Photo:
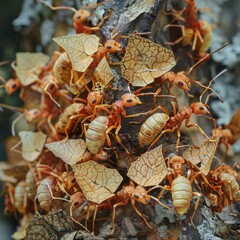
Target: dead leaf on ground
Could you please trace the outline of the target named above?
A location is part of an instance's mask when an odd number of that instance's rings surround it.
[[[14,68],[16,72],[16,74],[24,87],[31,84],[38,80],[38,76],[41,72],[41,68],[46,65],[50,58],[46,55],[42,53],[27,53],[23,52],[25,53],[17,53],[16,56],[16,67]]]
[[[143,38],[137,35],[132,34],[129,38],[125,56],[124,57],[120,64],[121,68],[121,75],[126,79],[134,86],[145,86],[153,82],[155,78],[159,77],[168,71],[174,66],[176,65],[175,59],[172,51],[160,45],[155,43],[148,39]]]
[[[73,166],[72,165],[77,182],[82,190],[87,200],[91,201],[95,203],[99,204],[105,200],[114,196],[114,193],[121,183],[123,179],[116,169],[111,169],[104,166],[93,161],[90,161]]]
[[[66,212],[62,210],[59,210],[54,213],[48,214],[47,216],[43,216],[41,215],[37,212],[31,221],[26,231],[26,236],[25,240],[40,240],[44,239],[48,240],[59,240],[64,234],[73,232],[75,230],[73,226],[73,222],[71,218]]]
[[[105,57],[103,57],[101,61],[100,61],[98,65],[95,69],[94,76],[95,82],[101,83],[102,85],[106,86],[114,77],[113,73],[112,73],[109,65]]]
[[[148,186],[155,186],[159,184],[166,176],[168,172],[164,157],[163,158],[162,149],[162,145],[161,145],[147,152],[146,152],[135,161],[132,163],[128,171],[127,176],[139,185],[147,187]]]
[[[200,169],[203,174],[206,175],[209,173],[211,166],[213,157],[214,157],[219,139],[215,139],[217,140],[210,140],[212,141],[207,140],[202,143],[201,146],[191,146],[186,149],[182,154],[183,158],[189,161],[193,164]]]
[[[94,35],[85,34],[81,33],[83,34],[78,34],[69,36],[65,36],[54,38],[53,39],[56,43],[62,47],[67,53],[70,59],[73,66],[73,69],[80,72],[85,72],[93,60],[92,56],[98,49],[99,39],[98,37]]]
[[[79,161],[86,151],[87,146],[86,145],[85,141],[81,139],[64,139],[64,140],[56,142],[54,142],[46,144],[45,145],[55,156],[61,158],[66,164],[73,165],[77,163]]]
[[[22,131],[20,133],[19,131],[19,136],[22,142],[22,156],[25,160],[29,161],[33,161],[37,159],[40,155],[43,149],[47,136],[41,132]]]

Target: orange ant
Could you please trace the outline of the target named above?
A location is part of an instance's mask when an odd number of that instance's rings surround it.
[[[185,119],[185,125],[187,128],[194,127],[198,128],[201,133],[202,134],[208,139],[211,141],[204,131],[201,128],[201,127],[196,124],[189,124],[191,115],[194,114],[202,116],[206,118],[209,118],[206,114],[210,114],[210,119],[213,121],[215,127],[216,125],[215,120],[212,116],[208,109],[208,106],[206,105],[211,94],[208,95],[204,105],[201,101],[202,97],[209,88],[212,82],[218,77],[226,71],[227,70],[224,70],[221,72],[215,77],[211,80],[208,86],[202,93],[200,97],[200,102],[196,102],[191,104],[190,106],[185,106],[183,109],[179,110],[176,114],[176,110],[174,107],[174,116],[173,116],[169,118],[164,116],[166,115],[169,116],[168,110],[161,106],[149,111],[144,114],[149,114],[154,112],[158,109],[160,108],[164,113],[162,113],[159,117],[164,120],[162,120],[156,121],[156,118],[154,121],[156,126],[152,129],[159,129],[160,133],[155,139],[156,133],[154,137],[155,138],[153,142],[149,146],[148,150],[155,144],[156,144],[163,134],[169,132],[174,132],[177,128],[177,135],[178,137],[177,146],[179,146],[181,133],[179,129]],[[149,118],[153,118],[154,115],[151,115],[143,124],[140,130],[138,138],[146,137],[144,133],[147,131],[146,124],[144,123],[149,122],[150,122]],[[153,140],[152,138],[150,142],[148,141],[143,141],[140,138],[139,142],[146,143],[142,145],[147,145]],[[221,99],[219,95],[214,91],[214,93],[216,93],[218,98]],[[158,125],[160,122],[160,128]],[[162,114],[165,114],[163,117]],[[152,137],[152,134],[149,135]]]
[[[159,78],[156,79],[156,81],[158,81],[169,82],[170,86],[169,84],[170,93],[173,95],[171,92],[172,86],[175,85],[179,88],[184,90],[190,96],[192,96],[188,93],[190,90],[191,83],[194,83],[200,86],[205,89],[208,89],[215,93],[217,96],[217,93],[211,88],[207,87],[195,80],[190,79],[190,77],[189,77],[192,71],[199,65],[210,58],[210,56],[219,51],[223,48],[227,46],[228,44],[226,43],[221,47],[214,51],[208,54],[201,59],[196,63],[189,69],[188,73],[186,73],[183,71],[176,73],[175,73],[171,71],[164,74]],[[161,92],[161,88],[159,88],[156,93],[157,94]],[[154,105],[156,105],[155,102],[154,103]],[[221,97],[220,100],[222,101]],[[155,99],[153,100],[156,101]]]
[[[127,149],[122,143],[120,138],[118,134],[121,128],[121,116],[128,118],[132,117],[139,116],[139,114],[127,115],[125,109],[123,108],[128,107],[136,106],[138,104],[142,104],[142,103],[138,97],[134,94],[130,93],[126,93],[122,95],[121,100],[117,100],[113,105],[110,112],[106,107],[102,106],[98,106],[98,108],[104,110],[110,115],[107,117],[100,116],[97,118],[92,121],[89,126],[88,130],[85,129],[87,142],[90,141],[89,144],[94,146],[93,142],[98,142],[98,148],[94,147],[94,153],[99,150],[99,149],[105,141],[105,137],[107,138],[107,142],[108,146],[111,146],[111,141],[108,135],[113,129],[116,129],[115,134],[117,140],[120,145],[124,148],[127,153],[129,153]],[[98,131],[101,132],[101,137],[103,141],[100,142],[99,135]],[[86,129],[87,124],[83,125]],[[99,121],[100,117],[103,118]],[[92,151],[89,148],[90,152]]]
[[[166,205],[162,203],[156,198],[150,195],[149,196],[149,192],[156,188],[155,187],[151,188],[152,189],[147,190],[142,186],[135,186],[132,180],[130,183],[128,186],[123,186],[123,188],[117,193],[117,197],[119,202],[113,205],[112,222],[112,228],[113,228],[112,232],[114,232],[115,228],[115,222],[116,208],[120,206],[124,206],[124,205],[128,204],[129,200],[131,201],[131,204],[137,214],[142,218],[149,228],[153,228],[152,227],[148,222],[146,218],[143,215],[137,208],[136,206],[136,202],[143,203],[141,204],[147,205],[151,205],[151,199],[152,199],[161,205],[165,208],[169,209],[170,208]]]
[[[183,46],[192,45],[192,51],[194,51],[195,52],[197,56],[204,56],[206,51],[208,50],[211,44],[212,38],[212,29],[208,22],[202,19],[198,19],[197,16],[197,10],[196,5],[194,0],[185,0],[185,1],[187,5],[180,12],[176,12],[175,10],[171,13],[174,17],[174,18],[171,22],[171,23],[165,26],[165,30],[168,28],[180,28],[182,33],[182,36],[177,39],[173,42],[167,42],[167,44],[172,45],[178,44],[181,41]],[[178,20],[185,23],[185,25],[171,24],[173,21]],[[185,13],[184,17],[182,17],[183,12],[184,13]]]
[[[73,19],[73,25],[77,34],[80,33],[87,33],[89,34],[95,31],[97,31],[101,29],[101,27],[106,19],[110,16],[111,12],[109,10],[109,12],[99,23],[96,27],[90,27],[86,25],[85,24],[85,23],[92,14],[88,11],[84,9],[100,6],[98,5],[104,4],[107,2],[111,2],[111,0],[106,0],[100,3],[87,6],[83,7],[79,10],[74,9],[76,8],[64,6],[54,7],[44,0],[38,0],[38,2],[40,2],[48,6],[50,9],[55,10],[69,10],[73,12],[74,12]]]

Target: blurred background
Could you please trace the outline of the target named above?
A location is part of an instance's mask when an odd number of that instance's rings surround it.
[[[217,91],[224,100],[224,104],[216,99],[211,100],[210,104],[218,125],[227,124],[240,105],[240,16],[239,12],[240,4],[239,0],[197,0],[197,7],[203,10],[200,11],[201,17],[208,21],[213,26],[213,38],[211,51],[215,50],[228,41],[229,45],[221,51],[212,56],[213,60],[209,70],[213,77],[223,68],[227,68],[228,72],[223,75],[213,84],[213,88]],[[72,16],[72,11],[56,11],[54,12],[44,5],[32,0],[25,0],[21,1],[17,0],[0,0],[0,61],[10,60],[10,62],[14,61],[16,52],[34,52],[38,51],[50,54],[56,47],[51,40],[53,36],[61,36],[73,32],[71,16]],[[7,137],[11,135],[11,122],[18,116],[17,112],[1,109],[0,114],[0,161],[4,161],[7,159],[4,144]],[[0,219],[1,239],[11,239],[11,235],[14,231],[16,227],[16,222],[14,218],[3,214],[4,208],[4,199],[0,197]],[[18,97],[19,91],[11,95],[7,95],[4,89],[0,89],[0,102],[3,103],[16,106],[21,106],[21,102]],[[229,162],[239,162],[240,146],[239,140],[228,153]],[[54,0],[56,1],[50,1],[53,5],[72,6],[76,8],[80,8],[82,1]],[[0,67],[0,74],[4,79],[8,79],[12,77],[12,67],[8,64]],[[180,5],[185,1],[173,1],[169,0],[164,2],[169,6],[179,4]],[[84,2],[94,3],[97,1],[83,1]],[[89,19],[94,22],[97,19]],[[101,18],[100,12],[98,17]]]

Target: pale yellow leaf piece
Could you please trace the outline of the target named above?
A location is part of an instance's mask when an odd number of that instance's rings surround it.
[[[42,67],[46,65],[50,58],[46,55],[42,53],[31,53],[25,52],[27,53],[17,53],[16,56],[16,67],[14,67],[17,76],[21,82],[23,86],[26,86],[31,84],[38,80],[38,75],[40,74]]]
[[[147,187],[148,186],[155,186],[159,184],[166,176],[168,172],[167,168],[162,152],[162,144],[154,149],[147,152],[146,152],[135,161],[132,163],[128,171],[127,176],[139,185]]]
[[[217,140],[210,140],[212,141],[207,140],[203,142],[201,146],[191,146],[186,149],[183,153],[182,157],[189,161],[193,164],[200,169],[203,174],[206,175],[209,173],[211,166],[213,157],[214,157],[219,139],[215,139]]]
[[[20,133],[19,131],[19,136],[22,142],[22,156],[25,160],[29,161],[33,161],[37,159],[40,155],[43,149],[47,136],[41,132],[22,131]]]
[[[84,154],[86,151],[86,144],[84,140],[80,139],[64,139],[64,140],[56,142],[48,143],[44,145],[55,155],[55,156],[60,158],[67,164],[72,165],[78,162]]]
[[[23,215],[22,219],[20,221],[20,225],[15,233],[11,236],[13,238],[11,239],[18,240],[25,239],[26,235],[26,230],[29,225],[29,224],[32,219],[34,215],[32,213],[28,213],[24,215]]]
[[[112,73],[109,65],[105,57],[104,56],[98,65],[95,69],[94,75],[95,81],[101,83],[105,86],[111,81],[114,77],[113,73]]]
[[[143,38],[137,35],[130,35],[125,55],[123,59],[120,64],[121,68],[121,75],[127,80],[134,86],[145,86],[153,82],[155,78],[159,77],[168,71],[174,66],[176,65],[175,59],[172,51],[160,45],[155,43],[148,39]]]
[[[99,204],[105,200],[110,198],[114,196],[114,193],[121,183],[123,179],[116,169],[111,169],[104,166],[93,161],[89,161],[87,162],[72,166],[73,168],[76,179],[87,200]]]
[[[92,56],[98,49],[99,39],[96,35],[85,34],[81,33],[83,34],[79,34],[54,38],[53,39],[56,43],[62,47],[67,53],[71,61],[74,70],[81,72],[85,72],[93,60]]]

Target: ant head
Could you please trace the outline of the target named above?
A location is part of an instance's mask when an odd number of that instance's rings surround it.
[[[123,45],[114,40],[108,40],[104,45],[104,46],[107,51],[107,52],[111,53],[122,52],[124,49]]]
[[[207,108],[206,105],[200,102],[194,102],[196,103],[192,103],[191,106],[191,107],[193,111],[193,113],[200,115],[210,114],[210,113]]]
[[[87,99],[88,103],[92,106],[95,106],[100,104],[102,100],[102,94],[98,92],[90,92],[87,97]]]
[[[174,84],[178,87],[184,90],[189,91],[190,82],[190,78],[183,72],[179,72],[174,80]]]
[[[76,209],[80,207],[84,202],[85,201],[85,197],[84,197],[83,193],[79,192],[77,192],[71,196],[70,199],[70,200],[72,203],[73,208]]]
[[[183,165],[185,163],[184,159],[180,156],[174,155],[176,156],[174,156],[170,159],[169,163],[174,165],[175,164],[179,164]]]
[[[121,98],[122,98],[123,104],[124,106],[129,107],[134,106],[138,104],[142,104],[142,103],[138,97],[134,94],[130,93],[127,93],[123,94]]]
[[[41,117],[41,111],[38,109],[33,109],[26,111],[25,114],[26,121],[31,123],[32,122],[37,119]]]
[[[74,27],[77,26],[82,25],[82,24],[86,19],[87,21],[87,18],[91,16],[91,13],[90,12],[86,10],[81,9],[77,11],[73,16]]]
[[[11,79],[7,81],[5,85],[5,89],[7,93],[7,94],[11,95],[12,94],[16,91],[21,87],[20,83],[21,82],[15,79]]]
[[[147,193],[146,189],[145,188],[141,186],[137,186],[135,190],[132,194],[132,197],[138,202],[140,202],[147,205],[148,204],[149,204],[151,199]]]

